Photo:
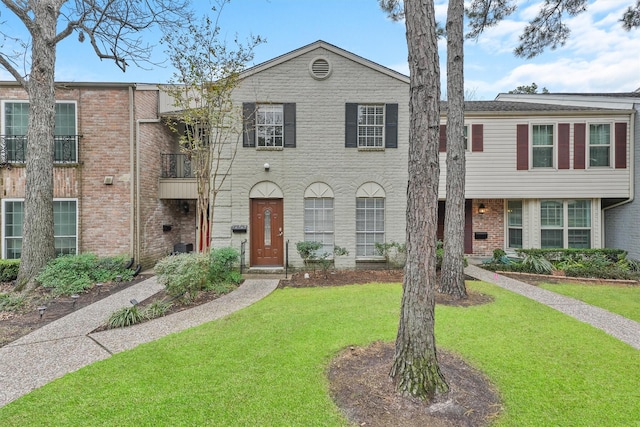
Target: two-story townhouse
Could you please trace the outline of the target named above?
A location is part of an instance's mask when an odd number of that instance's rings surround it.
[[[510,100],[465,102],[465,122],[469,142],[466,156],[467,252],[485,257],[497,248],[511,250],[519,248],[596,248],[604,246],[603,230],[605,208],[630,197],[633,175],[629,142],[632,129],[633,111],[625,108],[603,108],[596,106],[580,106],[517,102]],[[441,167],[440,198],[445,201],[446,180],[444,135],[446,124],[446,110],[444,105],[441,130]]]
[[[157,182],[160,171],[160,152],[175,139],[158,118],[158,87],[121,83],[56,83],[56,110],[54,168],[54,231],[56,253],[61,254],[91,252],[101,255],[125,255],[135,258],[136,262],[148,266],[167,253],[167,247],[186,238],[181,236],[180,225],[182,207],[157,200]],[[16,82],[1,82],[0,87],[0,202],[2,224],[1,243],[2,258],[19,258],[22,251],[22,234],[25,188],[26,129],[29,111],[28,96]],[[169,217],[175,225],[171,231],[162,230]],[[190,238],[194,228],[189,220],[188,233]]]
[[[640,259],[640,205],[638,201],[640,186],[640,149],[640,93],[640,88],[634,92],[624,93],[559,93],[537,94],[501,94],[495,99],[499,100],[572,106],[578,106],[631,112],[629,123],[628,167],[630,175],[629,190],[627,194],[607,194],[602,198],[600,206],[603,214],[602,242],[605,247],[619,248],[627,251],[630,258]]]
[[[301,263],[294,245],[302,240],[323,242],[322,252],[331,253],[335,245],[347,248],[349,255],[335,259],[338,267],[354,267],[380,258],[374,248],[377,242],[404,242],[407,170],[408,112],[408,80],[406,76],[323,42],[317,42],[246,70],[233,94],[234,102],[241,106],[244,113],[243,139],[237,150],[231,173],[217,199],[211,238],[213,246],[240,246],[246,240],[246,261],[251,267],[270,266],[283,267],[287,258],[293,266]],[[194,195],[195,179],[161,179],[161,197],[182,198],[184,194]],[[161,99],[160,114],[170,114],[175,102],[166,94]],[[175,176],[181,166],[164,176]]]

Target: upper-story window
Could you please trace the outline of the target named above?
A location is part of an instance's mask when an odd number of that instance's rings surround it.
[[[385,120],[384,105],[358,105],[358,148],[382,148],[384,145],[384,126]]]
[[[256,147],[264,149],[275,149],[292,148],[296,147],[296,103],[290,103],[276,104],[274,103],[243,103],[243,147]]]
[[[553,167],[554,153],[554,126],[545,124],[546,125],[532,125],[532,167],[537,168],[546,168]]]
[[[398,104],[365,104],[347,103],[345,106],[345,147],[350,148],[356,148],[364,150],[383,150],[386,148],[397,148],[398,144]]]
[[[273,104],[268,104],[266,105],[258,105],[256,115],[256,124],[257,146],[260,147],[283,147],[284,125],[284,116],[282,104],[275,105]]]
[[[589,166],[610,166],[611,138],[611,124],[589,124]]]
[[[2,162],[23,163],[26,159],[27,142],[26,138],[28,122],[29,103],[22,101],[5,101],[3,111],[3,134],[1,150]],[[55,108],[54,151],[54,163],[77,163],[77,153],[78,147],[76,111],[76,102],[57,102]]]

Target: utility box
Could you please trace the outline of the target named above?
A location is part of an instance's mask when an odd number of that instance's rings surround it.
[[[174,248],[173,252],[176,253],[189,253],[193,252],[193,244],[191,243],[176,243],[178,244],[174,244]]]

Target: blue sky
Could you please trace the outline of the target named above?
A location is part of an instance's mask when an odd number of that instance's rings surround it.
[[[500,93],[534,82],[552,92],[628,92],[640,88],[640,30],[624,31],[618,22],[623,12],[634,0],[592,0],[586,13],[567,21],[572,33],[566,45],[554,51],[548,51],[533,60],[518,59],[512,53],[519,35],[528,20],[536,14],[538,1],[518,1],[520,7],[517,14],[483,34],[478,41],[467,41],[465,45],[465,89],[468,99],[480,100],[493,99]],[[231,41],[236,33],[243,39],[250,34],[263,36],[267,42],[256,48],[253,64],[260,63],[318,40],[323,40],[370,60],[408,75],[407,52],[404,23],[391,22],[380,9],[376,0],[233,0],[224,9],[220,23],[223,34]],[[131,67],[125,74],[110,62],[97,60],[87,43],[80,44],[73,38],[65,41],[59,46],[56,75],[57,81],[104,81],[162,83],[170,79],[173,73],[169,68],[155,67],[147,70]],[[437,20],[444,23],[446,16],[447,0],[435,0]],[[0,20],[7,22],[2,26],[19,32],[19,27],[10,17],[7,11],[0,7]],[[193,0],[196,7],[203,13],[210,9],[210,0]],[[440,44],[441,69],[445,71],[446,47],[444,40]],[[10,75],[0,68],[0,80],[11,80]],[[155,57],[159,62],[163,57],[162,48],[157,48]],[[157,41],[157,34],[147,34],[146,41]]]

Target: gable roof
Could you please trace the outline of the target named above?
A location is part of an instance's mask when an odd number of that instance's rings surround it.
[[[321,40],[317,41],[256,65],[244,70],[239,77],[245,78],[298,57],[314,50],[321,48],[379,72],[406,83],[409,84],[409,77],[401,73],[381,65]]]

